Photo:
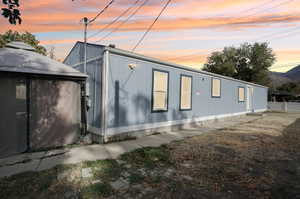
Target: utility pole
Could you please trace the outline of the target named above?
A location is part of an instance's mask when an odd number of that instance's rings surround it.
[[[87,29],[89,22],[88,18],[86,17],[83,18],[84,28],[84,69],[83,71],[86,75],[87,69],[87,65],[86,67],[87,61]]]

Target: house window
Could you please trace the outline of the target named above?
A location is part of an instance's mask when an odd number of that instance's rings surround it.
[[[155,70],[153,70],[153,81],[152,100],[152,111],[167,111],[168,109],[168,83],[169,73],[165,71]]]
[[[192,77],[190,76],[185,75],[181,75],[180,84],[181,82],[180,89],[180,110],[191,110],[192,108]]]
[[[239,87],[238,90],[238,98],[239,102],[244,102],[245,100],[245,88],[243,87]]]
[[[219,98],[221,97],[221,81],[220,79],[212,78],[212,97]]]

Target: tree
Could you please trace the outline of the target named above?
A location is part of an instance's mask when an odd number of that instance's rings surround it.
[[[48,56],[52,59],[56,59],[55,56],[55,47],[53,46],[52,45],[48,54]]]
[[[15,25],[18,24],[16,23],[21,24],[22,20],[20,16],[21,16],[21,14],[18,8],[20,6],[19,4],[19,0],[2,0],[2,3],[7,7],[3,7],[2,10],[2,15],[6,18],[7,18],[10,23]]]
[[[272,49],[268,47],[268,43],[255,43],[252,45],[248,43],[244,43],[237,48],[233,47],[225,47],[222,52],[213,52],[211,56],[208,58],[207,62],[204,66],[203,70],[206,71],[232,77],[238,79],[268,86],[270,82],[268,74],[268,69],[272,66],[276,59]]]
[[[10,30],[3,34],[0,34],[0,48],[1,48],[5,47],[6,44],[12,41],[21,41],[30,45],[35,48],[37,53],[39,53],[43,55],[47,55],[46,47],[45,49],[44,47],[39,45],[39,41],[35,38],[35,36],[28,32],[24,33],[19,33],[16,31],[15,31]]]
[[[290,82],[283,84],[276,89],[280,91],[285,91],[289,93],[294,96],[296,96],[300,95],[300,84],[299,86],[300,81],[299,83],[293,82]]]
[[[8,19],[9,23],[14,25],[23,23],[22,22],[21,15],[19,8],[20,4],[19,5],[19,0],[2,0],[2,5],[3,3],[5,7],[1,8],[2,12],[2,16]],[[75,0],[71,0],[73,1]]]

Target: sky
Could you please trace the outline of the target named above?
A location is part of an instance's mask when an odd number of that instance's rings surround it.
[[[268,42],[270,47],[274,50],[277,60],[270,70],[280,72],[287,71],[300,63],[300,0],[172,0],[155,25],[135,51],[137,53],[200,69],[206,61],[208,56],[213,52],[222,50],[225,46],[238,46],[243,43]],[[63,60],[77,41],[83,41],[83,25],[80,20],[84,17],[93,18],[107,5],[110,0],[43,0],[39,1],[33,0],[20,1],[23,21],[21,25],[10,25],[4,17],[0,17],[1,34],[9,29],[23,32],[28,31],[35,35],[42,45],[49,49],[54,48],[55,55],[58,59]],[[92,23],[88,27],[88,42],[106,45],[115,44],[117,48],[131,50],[136,44],[161,10],[168,0],[115,0],[111,6]],[[120,19],[109,26],[107,26],[118,17]],[[135,12],[136,12],[127,22],[126,19]],[[128,10],[123,16],[118,16]],[[108,34],[110,35],[103,39]]]

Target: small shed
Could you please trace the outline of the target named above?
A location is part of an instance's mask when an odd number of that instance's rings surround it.
[[[30,150],[38,150],[42,148],[47,148],[56,147],[76,142],[82,132],[84,121],[84,99],[82,95],[85,83],[86,75],[66,65],[42,55],[36,53],[32,47],[22,42],[11,42],[4,48],[0,48],[0,134],[0,158],[24,152]]]

